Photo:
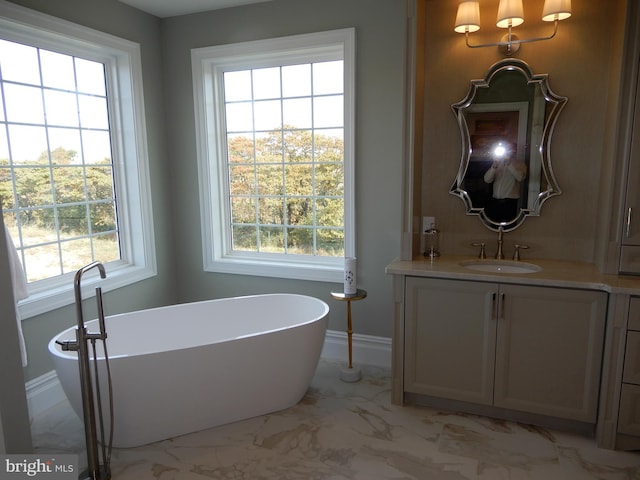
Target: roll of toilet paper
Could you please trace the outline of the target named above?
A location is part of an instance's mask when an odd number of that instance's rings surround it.
[[[354,294],[357,292],[356,279],[356,257],[345,257],[344,276],[344,294]]]

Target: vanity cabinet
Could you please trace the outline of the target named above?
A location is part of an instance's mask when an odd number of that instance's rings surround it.
[[[640,179],[640,7],[637,2],[628,2],[627,22],[626,27],[621,90],[620,121],[617,156],[621,159],[624,166],[621,170],[621,181],[620,186],[623,193],[622,211],[620,216],[622,221],[619,267],[619,273],[640,274],[640,191],[638,187]]]
[[[585,290],[406,276],[405,282],[404,325],[404,392],[425,396],[458,401],[594,424],[596,419],[607,297],[607,293]]]
[[[629,435],[640,436],[640,297],[633,297],[630,299],[629,314],[629,318],[627,329],[622,381],[618,419],[618,433]]]

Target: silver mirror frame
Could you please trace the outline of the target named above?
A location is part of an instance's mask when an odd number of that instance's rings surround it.
[[[491,230],[498,231],[501,227],[504,232],[513,230],[521,225],[527,216],[540,216],[542,204],[548,199],[562,193],[554,174],[551,162],[550,149],[553,133],[558,116],[568,99],[552,92],[549,86],[547,74],[534,75],[526,63],[517,59],[506,59],[496,63],[490,67],[484,79],[471,80],[469,92],[463,100],[451,106],[459,125],[462,144],[462,152],[458,174],[451,188],[449,193],[458,196],[464,202],[467,215],[478,215],[482,223]],[[542,177],[547,185],[545,190],[540,191],[535,200],[532,208],[521,208],[516,218],[507,222],[497,222],[487,217],[484,207],[474,207],[471,197],[464,189],[464,181],[471,155],[471,139],[465,115],[472,107],[474,100],[481,89],[488,89],[494,77],[498,74],[505,71],[521,73],[526,80],[528,85],[538,86],[545,100],[546,106],[545,119],[538,150],[541,158]]]

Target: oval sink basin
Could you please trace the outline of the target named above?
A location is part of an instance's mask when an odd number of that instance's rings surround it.
[[[541,267],[534,264],[519,261],[501,260],[474,260],[464,261],[459,264],[462,266],[474,270],[495,273],[513,273],[522,274],[533,273],[541,271]]]

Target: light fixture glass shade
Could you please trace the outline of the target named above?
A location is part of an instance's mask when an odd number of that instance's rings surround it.
[[[500,0],[496,24],[500,28],[508,28],[510,25],[515,27],[524,23],[523,6],[522,0]]]
[[[459,4],[455,24],[454,31],[458,33],[475,32],[480,29],[480,20],[479,1],[464,1]]]
[[[571,0],[545,0],[542,17],[542,21],[548,21],[563,20],[571,16]]]

